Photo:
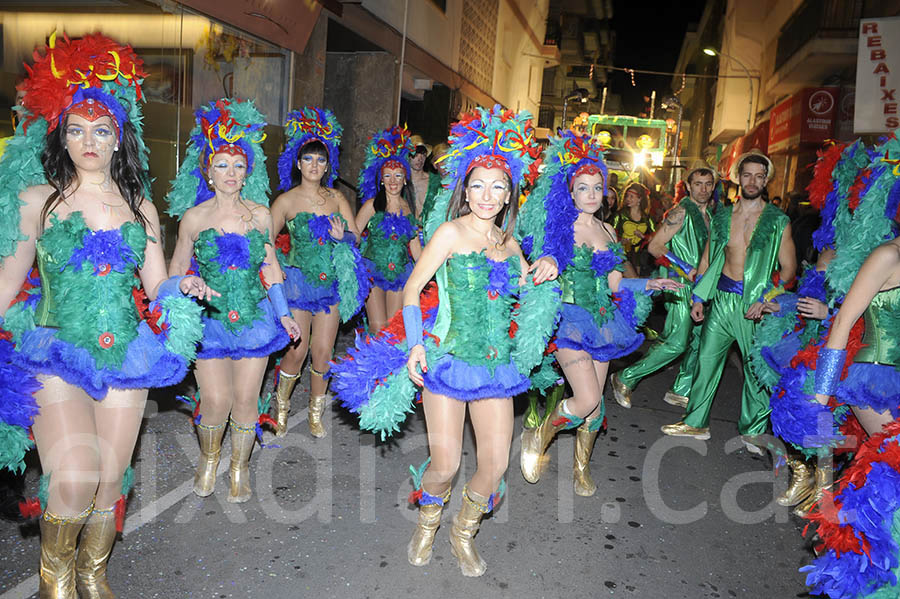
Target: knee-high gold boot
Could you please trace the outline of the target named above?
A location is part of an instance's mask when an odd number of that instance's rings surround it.
[[[45,511],[40,521],[41,543],[39,599],[77,599],[75,580],[75,569],[76,547],[78,535],[94,506],[90,506],[83,512],[75,517],[62,518]]]
[[[788,507],[796,505],[800,503],[807,498],[815,489],[815,478],[813,468],[800,456],[790,457],[786,462],[790,470],[791,474],[789,486],[783,494],[776,499],[777,504]]]
[[[805,517],[812,509],[815,504],[822,498],[827,490],[830,489],[833,483],[833,464],[824,461],[816,466],[815,477],[815,485],[814,489],[807,499],[799,504],[793,511],[794,514],[801,517]]]
[[[596,492],[597,488],[592,478],[590,470],[590,460],[594,444],[601,428],[604,417],[602,413],[597,418],[587,419],[576,429],[576,439],[574,455],[573,474],[574,488],[576,495],[588,497],[593,496]]]
[[[280,370],[276,392],[276,437],[283,437],[287,432],[287,425],[288,415],[290,408],[290,398],[300,373],[294,374],[287,374],[284,370]]]
[[[242,503],[248,501],[252,494],[249,477],[249,459],[256,440],[256,434],[255,425],[241,425],[232,420],[230,422],[232,453],[230,465],[230,485],[229,494],[225,499],[230,503]]]
[[[310,394],[308,409],[308,422],[311,435],[317,438],[324,438],[327,434],[323,424],[323,416],[327,400],[329,396],[328,397],[327,393],[314,396]],[[310,370],[311,376],[314,375],[324,378],[326,373],[315,370],[310,365]]]
[[[408,545],[408,560],[411,565],[418,566],[426,566],[431,560],[434,537],[439,526],[444,507],[449,500],[451,492],[449,488],[442,495],[436,496],[431,495],[422,489],[422,496],[418,500],[420,504],[417,525]]]
[[[201,497],[207,497],[215,491],[216,473],[220,458],[222,440],[225,429],[225,423],[221,424],[209,426],[201,424],[196,426],[200,449],[200,456],[194,479],[193,493]]]
[[[545,418],[537,428],[523,430],[521,437],[521,446],[520,465],[523,476],[528,483],[536,483],[540,478],[544,460],[544,452],[554,437],[560,430],[575,427],[582,423],[582,419],[567,413],[564,407],[565,401],[557,403],[550,415]]]
[[[76,585],[80,599],[115,599],[115,595],[109,586],[106,574],[108,561],[117,533],[116,527],[115,508],[111,508],[107,510],[94,510],[87,520],[82,531],[75,565]]]
[[[473,540],[479,529],[481,521],[484,515],[493,509],[494,497],[502,495],[501,491],[487,499],[473,492],[466,485],[463,490],[463,502],[460,510],[454,518],[450,533],[450,542],[452,554],[457,558],[462,574],[468,577],[477,577],[483,575],[486,570],[486,564],[477,552]]]

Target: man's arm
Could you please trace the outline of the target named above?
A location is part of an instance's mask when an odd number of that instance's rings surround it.
[[[656,258],[665,255],[667,251],[666,244],[679,232],[683,225],[686,212],[683,206],[675,206],[665,214],[662,225],[649,242],[648,251]]]
[[[796,275],[797,271],[796,251],[792,236],[791,226],[788,222],[783,232],[778,254],[778,258],[780,269],[780,280],[786,284],[792,281]]]

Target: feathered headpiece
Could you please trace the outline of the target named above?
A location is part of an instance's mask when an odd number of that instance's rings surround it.
[[[5,216],[0,221],[0,259],[13,253],[19,240],[24,238],[20,230],[20,206],[19,193],[27,187],[46,182],[40,158],[45,147],[47,134],[58,127],[67,113],[73,110],[91,120],[106,115],[113,117],[120,139],[125,121],[129,121],[134,128],[137,145],[137,158],[143,172],[148,169],[148,153],[142,137],[141,84],[145,74],[142,63],[130,46],[120,44],[100,34],[94,34],[72,40],[64,35],[60,41],[54,32],[43,52],[34,51],[34,65],[25,65],[28,77],[18,88],[25,92],[23,119],[0,160],[0,212]],[[150,198],[149,179],[143,194]]]
[[[328,164],[327,183],[328,187],[332,187],[338,175],[339,163],[339,148],[343,131],[334,114],[331,110],[308,106],[296,111],[290,112],[284,125],[287,141],[284,150],[278,159],[279,189],[286,191],[293,186],[292,171],[299,157],[298,153],[301,148],[310,141],[317,140],[321,142],[326,146],[328,153]]]
[[[430,238],[439,225],[444,222],[450,197],[455,186],[473,168],[479,166],[503,168],[509,175],[513,185],[520,185],[527,180],[531,183],[538,175],[536,159],[540,156],[541,148],[535,140],[531,117],[529,111],[514,112],[495,105],[491,110],[479,106],[452,126],[448,140],[450,151],[437,161],[445,168],[447,173],[442,182],[444,188],[436,200],[425,227],[426,239]]]
[[[843,151],[841,160],[836,164],[833,174],[838,201],[833,219],[833,235],[835,255],[826,270],[826,279],[830,287],[839,294],[846,294],[864,260],[878,245],[896,237],[898,229],[895,219],[900,197],[900,143],[895,135],[891,135],[875,148],[866,151],[861,142],[855,142]],[[826,217],[823,212],[823,226]]]
[[[92,120],[100,116],[110,116],[114,119],[120,140],[124,123],[127,119],[140,130],[140,114],[138,103],[142,100],[141,83],[146,74],[143,70],[143,63],[130,46],[124,46],[100,34],[94,34],[73,40],[64,35],[62,42],[57,43],[56,33],[52,33],[44,55],[34,52],[34,66],[26,66],[28,76],[20,88],[27,93],[22,101],[29,114],[26,118],[26,129],[35,119],[42,118],[48,122],[48,131],[54,130],[62,121],[67,113],[73,110]]]
[[[261,146],[266,137],[264,130],[266,123],[263,116],[250,100],[232,99],[221,99],[198,108],[195,113],[196,126],[192,129],[185,158],[172,184],[172,189],[165,198],[169,206],[168,214],[179,218],[190,208],[211,198],[216,194],[207,185],[207,170],[214,155],[221,152],[244,154],[247,160],[247,174],[244,187],[241,193],[243,197],[262,205],[268,205],[269,185],[265,164],[265,155]]]
[[[359,195],[361,199],[365,200],[375,197],[382,170],[386,165],[394,167],[393,163],[404,168],[408,180],[411,173],[408,159],[415,149],[410,139],[410,132],[404,127],[394,126],[387,129],[374,133],[370,139],[366,150],[365,159],[358,180]]]
[[[573,257],[574,225],[578,212],[571,198],[571,181],[582,173],[602,175],[605,193],[608,170],[603,158],[604,148],[591,137],[579,135],[569,130],[561,133],[559,137],[552,137],[544,156],[544,171],[538,179],[537,184],[522,208],[517,223],[523,250],[533,260],[545,255],[551,255],[556,261],[560,271],[564,270]]]

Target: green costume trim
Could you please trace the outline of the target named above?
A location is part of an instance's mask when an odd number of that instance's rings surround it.
[[[416,225],[422,227],[427,220],[434,207],[436,199],[441,190],[441,178],[438,174],[429,172],[428,186],[419,219]]]
[[[219,259],[227,261],[227,257],[221,255],[217,240],[224,236],[214,229],[206,229],[200,233],[194,244],[194,251],[201,276],[212,289],[216,289],[221,294],[207,299],[208,307],[207,316],[218,321],[231,333],[239,334],[241,330],[264,318],[263,312],[258,305],[266,296],[266,291],[259,278],[259,272],[265,259],[268,236],[255,228],[245,234],[249,247],[249,268],[227,267],[224,263],[220,264]]]
[[[45,144],[47,125],[46,120],[38,119],[29,126],[27,132],[22,132],[21,125],[15,136],[8,139],[5,150],[0,158],[0,213],[3,217],[0,221],[0,265],[6,256],[14,254],[19,242],[27,238],[20,230],[21,216],[20,211],[23,204],[18,195],[28,187],[46,182],[40,157]]]

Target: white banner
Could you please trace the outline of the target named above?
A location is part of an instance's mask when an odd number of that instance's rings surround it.
[[[854,127],[855,134],[888,132],[900,127],[900,17],[861,19],[858,49]]]

